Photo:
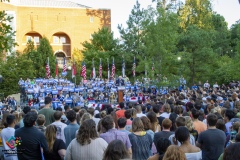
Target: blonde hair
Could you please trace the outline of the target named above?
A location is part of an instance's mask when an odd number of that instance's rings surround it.
[[[22,118],[22,114],[17,111],[14,111],[13,114],[14,115],[16,119],[15,120],[16,124],[20,123],[20,121]]]
[[[87,113],[84,113],[82,117],[81,116],[80,125],[83,124],[84,121],[88,119],[92,119],[92,118],[91,114]]]
[[[184,153],[182,152],[184,151],[181,151],[179,146],[175,145],[170,145],[164,155],[163,160],[186,160],[186,157]]]
[[[193,124],[193,122],[190,116],[184,116],[184,117],[186,121],[186,126],[190,132],[191,131],[195,129],[195,128]]]
[[[48,147],[49,151],[52,151],[53,149],[53,145],[56,139],[56,137],[57,127],[54,125],[48,125],[45,132],[45,136],[48,143]]]

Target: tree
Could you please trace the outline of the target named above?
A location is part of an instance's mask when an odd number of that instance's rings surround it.
[[[79,63],[82,62],[84,58],[83,54],[79,49],[75,48],[74,47],[73,54],[72,52],[71,59],[73,63],[73,59],[75,62],[75,63]]]
[[[12,29],[10,25],[7,23],[10,23],[12,19],[12,17],[7,16],[6,12],[4,11],[0,11],[0,25],[1,23],[0,28],[0,59],[2,59],[4,55],[3,56],[4,52],[12,51],[11,50],[16,44],[14,39],[12,38],[15,34],[15,33]]]
[[[51,75],[55,75],[55,70],[56,58],[54,57],[53,50],[50,44],[48,39],[44,37],[40,40],[40,44],[38,48],[37,47],[37,51],[33,51],[30,53],[31,55],[30,57],[33,62],[35,70],[36,70],[36,77],[46,77],[46,69],[45,69],[49,56],[49,62],[51,73]]]
[[[192,83],[196,83],[196,80],[205,80],[201,78],[206,78],[211,76],[212,72],[210,71],[215,69],[214,65],[215,61],[213,60],[217,59],[217,55],[213,52],[212,46],[214,42],[212,36],[213,38],[214,33],[213,32],[204,30],[199,28],[194,25],[192,25],[187,28],[185,32],[182,33],[179,44],[183,49],[182,54],[182,63],[185,68],[184,69],[185,75],[190,75],[191,81]]]
[[[186,0],[184,6],[179,11],[179,17],[181,21],[180,22],[180,26],[185,29],[190,25],[195,25],[200,28],[207,29],[211,29],[212,27],[211,18],[212,20],[212,10],[211,1],[209,0]]]
[[[81,52],[83,53],[84,59],[85,64],[86,62],[87,68],[87,75],[91,75],[92,63],[94,59],[94,63],[97,73],[97,69],[99,65],[100,59],[101,57],[102,61],[103,73],[103,77],[107,77],[107,59],[108,59],[110,64],[110,68],[111,68],[112,60],[113,57],[115,59],[116,73],[120,73],[117,66],[121,65],[121,58],[120,51],[118,48],[118,41],[113,37],[113,33],[108,30],[110,29],[106,28],[103,28],[98,30],[98,32],[94,32],[94,33],[90,42],[86,41],[82,44],[84,48]]]

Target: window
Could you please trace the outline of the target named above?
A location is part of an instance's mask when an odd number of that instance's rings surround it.
[[[38,36],[34,36],[34,43],[39,43],[40,41],[39,37]]]
[[[90,18],[90,22],[93,23],[94,21],[94,17],[91,16]]]
[[[58,36],[54,36],[53,39],[54,43],[59,43],[59,37]]]
[[[32,41],[32,37],[30,36],[25,37],[27,38],[27,40],[26,38],[27,42]]]
[[[66,43],[66,38],[64,37],[60,37],[60,42],[62,43]]]

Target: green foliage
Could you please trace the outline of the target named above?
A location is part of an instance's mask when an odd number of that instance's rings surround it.
[[[7,23],[11,22],[12,18],[12,17],[7,16],[7,13],[6,15],[5,11],[0,11],[0,59],[2,59],[4,55],[3,56],[3,52],[6,52],[11,51],[11,50],[16,44],[14,39],[11,38],[15,35],[15,33],[12,29],[10,25]]]
[[[109,65],[111,70],[112,62],[112,58],[114,58],[115,64],[115,66],[120,66],[121,64],[121,59],[122,55],[121,55],[117,45],[118,41],[117,40],[113,38],[113,33],[108,30],[110,29],[106,28],[101,28],[103,29],[100,29],[92,35],[92,40],[91,38],[90,42],[86,41],[82,44],[84,48],[83,48],[82,52],[84,57],[84,62],[86,63],[87,71],[87,76],[88,78],[90,74],[91,76],[92,64],[93,59],[94,61],[95,68],[96,72],[96,75],[98,75],[98,70],[100,62],[100,58],[102,59],[103,75],[103,77],[107,77],[107,58],[109,61]],[[116,68],[116,74],[121,74],[121,70],[118,69],[120,68]]]

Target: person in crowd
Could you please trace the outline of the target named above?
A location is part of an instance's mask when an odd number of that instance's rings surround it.
[[[190,139],[190,134],[188,129],[186,127],[180,126],[180,128],[179,126],[175,132],[176,141],[177,140],[181,143],[180,150],[181,150],[185,153],[187,160],[201,160],[202,158],[202,153],[200,149],[200,148],[197,147],[191,144],[190,145],[189,137]]]
[[[124,107],[125,109],[125,107],[123,102],[120,102],[119,104],[120,110],[116,111],[116,114],[118,119],[122,117],[125,117],[124,113],[125,111]]]
[[[134,119],[132,123],[132,129],[133,133],[129,134],[129,138],[132,145],[132,158],[135,159],[143,160],[144,159],[148,159],[152,154],[151,150],[152,146],[152,139],[150,135],[144,130],[144,125],[141,119],[137,117],[137,118]]]
[[[139,118],[143,116],[147,116],[146,115],[142,113],[142,109],[141,105],[137,105],[135,108],[137,112],[136,117],[140,117]]]
[[[124,113],[125,116],[127,120],[125,128],[127,131],[131,131],[132,127],[132,123],[131,119],[132,113],[132,109],[127,109]]]
[[[174,132],[171,132],[170,129],[172,125],[172,121],[169,119],[167,118],[163,120],[162,124],[163,130],[154,134],[154,142],[155,146],[157,146],[157,142],[161,139],[163,138],[168,139],[172,134],[173,136]]]
[[[68,146],[73,139],[75,138],[76,132],[79,128],[79,126],[76,121],[76,112],[72,110],[70,110],[69,112],[68,110],[66,117],[67,115],[67,119],[70,121],[69,125],[67,125],[64,129],[64,134],[66,142],[66,147],[68,147]]]
[[[208,129],[207,128],[206,124],[198,120],[200,113],[200,111],[194,108],[191,110],[191,111],[193,119],[193,124],[196,131],[197,129],[198,134],[199,134],[204,131]]]
[[[112,116],[110,115],[108,115],[102,119],[102,124],[103,128],[107,131],[105,133],[101,133],[100,136],[102,138],[109,144],[112,141],[116,139],[118,139],[122,141],[125,145],[127,149],[129,154],[131,155],[132,153],[131,144],[129,139],[128,134],[120,131],[115,128],[115,124]]]
[[[155,112],[151,111],[147,113],[147,116],[150,121],[151,127],[150,129],[155,133],[156,132],[161,131],[161,127],[158,122],[157,116],[156,116]]]
[[[160,117],[169,118],[171,112],[171,108],[169,104],[167,103],[163,105],[163,111],[164,111],[160,116]]]
[[[176,122],[176,126],[177,128],[181,126],[186,126],[186,119],[183,117],[177,117]],[[169,139],[171,142],[171,144],[175,144],[176,145],[181,146],[181,143],[180,142],[176,140],[175,134],[172,134],[169,138]],[[195,145],[195,139],[190,133],[190,143],[193,145]]]
[[[90,113],[92,118],[96,124],[97,127],[100,120],[100,118],[96,118],[94,114],[95,110],[93,107],[91,107],[87,109],[87,113],[88,111],[89,115]]]
[[[45,159],[48,160],[59,160],[64,159],[64,158],[66,154],[66,146],[62,139],[58,139],[56,138],[57,132],[57,127],[54,125],[48,125],[46,129],[45,135],[48,143],[48,147],[49,151],[45,156]]]
[[[186,126],[190,133],[195,139],[195,141],[197,141],[198,135],[198,131],[194,129],[196,128],[194,127],[192,119],[190,116],[184,116],[184,117],[186,121]]]
[[[53,114],[54,114],[55,111],[51,108],[52,100],[52,98],[47,96],[46,98],[45,96],[45,102],[44,100],[45,105],[44,108],[39,111],[38,114],[43,114],[45,117],[46,121],[45,126],[47,126],[55,121],[54,118]]]
[[[57,128],[56,138],[59,139],[63,140],[64,144],[66,142],[64,132],[65,127],[67,127],[67,126],[66,124],[61,122],[61,120],[62,112],[60,111],[56,111],[54,114],[55,123],[54,121],[52,124],[53,126],[54,124]]]
[[[108,143],[103,139],[98,137],[98,135],[96,131],[96,126],[95,122],[91,119],[87,119],[89,120],[85,120],[80,127],[80,128],[76,137],[72,140],[67,149],[67,154],[66,152],[65,160],[82,160],[80,159],[87,160],[102,160],[103,158],[104,152],[107,148],[108,147]]]
[[[127,121],[128,120],[124,117],[122,117],[118,119],[118,130],[123,132],[127,132],[125,133],[130,134],[130,132],[129,131],[125,129]]]
[[[113,141],[109,143],[107,149],[105,151],[104,155],[103,160],[119,160],[126,159],[130,158],[129,154],[126,148],[126,147],[122,141],[117,139],[118,140],[113,140]]]
[[[7,151],[12,149],[13,150],[17,149],[13,146],[15,148],[10,148],[7,144],[6,142],[12,137],[14,137],[15,131],[15,129],[14,128],[16,123],[15,122],[16,119],[15,116],[10,114],[10,115],[7,116],[6,121],[8,127],[3,129],[1,133],[1,137],[3,146],[3,152],[4,160],[18,160],[17,155],[18,154],[8,154]]]
[[[24,122],[23,124],[24,117],[27,113],[31,111],[31,108],[29,106],[25,106],[23,109],[23,116],[21,120],[20,121],[20,128],[24,127]]]
[[[236,143],[230,144],[225,150],[223,156],[223,158],[221,159],[221,157],[217,160],[235,160],[236,160],[240,159],[240,148],[239,150],[240,146],[240,142],[238,142]]]
[[[163,160],[187,160],[185,154],[181,151],[179,146],[174,145],[170,145],[167,149],[167,150],[164,155]]]
[[[44,133],[45,133],[46,129],[45,125],[44,127],[45,121],[46,123],[45,116],[43,114],[39,114],[37,120],[37,124],[36,128],[40,131]]]
[[[3,114],[1,122],[1,127],[3,128],[7,128],[8,126],[8,124],[6,120],[8,115],[10,115],[10,112],[9,111],[5,111]]]
[[[22,113],[18,112],[19,111],[14,111],[12,114],[14,115],[16,119],[15,118],[15,122],[16,124],[14,128],[16,129],[20,128],[20,121],[22,118]]]
[[[148,158],[148,160],[162,160],[167,149],[171,144],[171,142],[167,139],[169,138],[161,138],[159,139],[158,139],[156,143],[155,143],[157,151],[157,154],[154,155]]]
[[[151,124],[149,119],[145,116],[140,118],[144,126],[144,132],[145,130],[147,134],[148,133],[151,137],[153,141],[154,135],[154,133],[151,129]]]
[[[216,128],[216,124],[218,119],[216,115],[214,114],[209,114],[207,117],[207,119],[208,129],[205,131],[199,134],[198,140],[197,142],[197,146],[202,149],[202,159],[207,160],[214,160],[218,159],[221,154],[223,152],[226,140],[226,136],[224,132]]]
[[[226,132],[229,133],[231,132],[232,122],[230,120],[235,117],[235,115],[234,111],[233,111],[229,109],[228,108],[225,112],[224,117],[226,129]]]
[[[15,138],[21,138],[21,145],[17,145],[17,149],[22,152],[17,152],[18,160],[28,160],[26,159],[38,160],[42,159],[45,153],[46,154],[48,151],[48,147],[46,139],[43,133],[41,132],[35,127],[33,126],[36,124],[37,116],[36,112],[31,111],[27,113],[24,118],[24,127],[15,130]]]

